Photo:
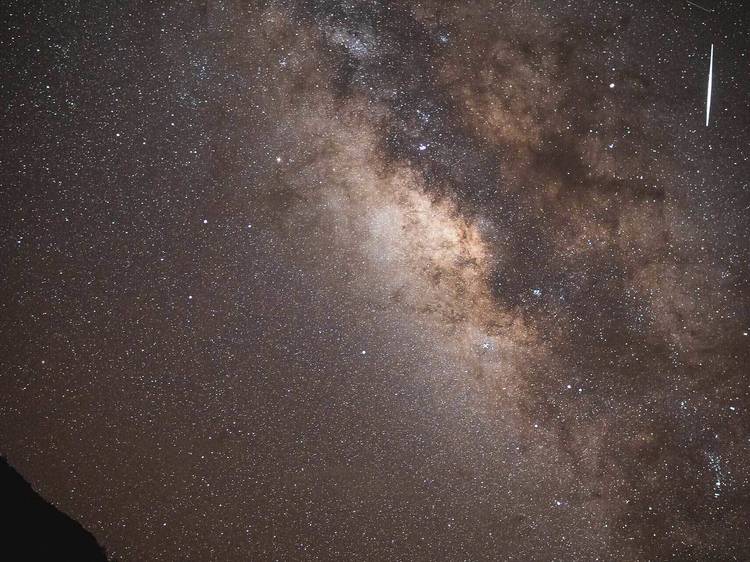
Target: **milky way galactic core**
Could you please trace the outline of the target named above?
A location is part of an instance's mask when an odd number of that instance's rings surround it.
[[[51,502],[84,524],[117,560],[750,560],[750,329],[748,15],[741,1],[692,2],[275,0],[226,2],[9,2],[2,7],[0,159],[3,294],[0,387],[0,452]]]

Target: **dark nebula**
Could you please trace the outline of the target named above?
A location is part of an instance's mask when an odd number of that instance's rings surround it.
[[[0,322],[0,450],[49,501],[81,522],[117,560],[624,560],[750,560],[750,78],[748,10],[740,0],[639,2],[292,0],[193,2],[60,2],[5,2],[0,33],[0,165],[3,295]],[[714,45],[711,119],[705,124],[710,45]]]

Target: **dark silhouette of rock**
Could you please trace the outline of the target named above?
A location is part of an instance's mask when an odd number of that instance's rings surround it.
[[[0,560],[41,561],[107,561],[104,548],[99,545],[95,538],[76,521],[57,509],[34,491],[30,484],[12,467],[8,463],[4,457],[0,457],[0,509],[2,509],[2,519],[0,537]]]

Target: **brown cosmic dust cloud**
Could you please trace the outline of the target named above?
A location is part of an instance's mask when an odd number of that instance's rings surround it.
[[[690,2],[491,0],[227,0],[219,2],[7,2],[2,9],[0,166],[3,294],[0,328],[0,452],[46,500],[90,531],[112,560],[749,561],[750,555],[750,120],[749,16],[741,0]]]

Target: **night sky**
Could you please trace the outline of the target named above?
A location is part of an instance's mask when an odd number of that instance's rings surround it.
[[[397,0],[272,0],[169,2],[59,1],[6,1],[0,9],[0,272],[0,451],[45,498],[82,523],[120,561],[351,560],[545,561],[750,560],[750,13],[742,0],[661,1]],[[710,124],[705,124],[711,44],[714,48]]]

